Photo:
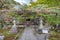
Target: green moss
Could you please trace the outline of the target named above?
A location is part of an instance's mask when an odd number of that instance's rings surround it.
[[[49,40],[60,40],[60,33],[53,31],[51,31],[50,34]]]

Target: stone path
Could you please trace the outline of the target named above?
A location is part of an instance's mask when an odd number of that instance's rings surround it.
[[[20,36],[18,40],[48,40],[48,35],[46,34],[38,34],[37,32],[35,36],[34,33],[33,26],[30,27],[26,27],[23,32],[21,36]]]
[[[22,36],[17,40],[37,40],[36,36],[35,36],[32,28],[30,27],[26,27],[23,33],[22,32]]]
[[[45,36],[47,35],[44,34],[38,34],[37,39],[38,40],[46,40]]]

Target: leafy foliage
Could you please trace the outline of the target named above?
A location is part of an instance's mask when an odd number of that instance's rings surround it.
[[[60,5],[60,0],[37,0],[37,2],[35,3],[31,3],[33,6],[39,4],[46,4],[50,6],[60,6],[59,3]]]
[[[0,0],[0,10],[9,9],[11,9],[14,5],[18,4],[20,3],[18,3],[13,0]]]
[[[46,14],[38,14],[38,16],[43,16],[46,20],[48,23],[53,25],[54,24],[60,23],[60,19],[58,15],[58,17],[54,15]]]

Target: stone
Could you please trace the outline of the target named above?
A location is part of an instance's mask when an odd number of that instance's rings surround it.
[[[40,20],[39,29],[43,29],[44,27],[42,18],[40,18]]]
[[[5,36],[0,34],[0,40],[4,40]]]
[[[17,27],[13,26],[9,32],[12,34],[14,34],[18,33]]]
[[[18,33],[17,24],[16,26],[16,22],[17,21],[13,20],[13,25],[9,32],[11,33],[9,34],[14,34]]]
[[[47,29],[41,31],[44,33],[50,33],[48,31],[50,30],[45,30]]]
[[[21,34],[18,40],[37,40],[36,35],[35,36],[34,31],[32,27],[30,26],[31,27],[26,27],[23,32],[22,35]]]

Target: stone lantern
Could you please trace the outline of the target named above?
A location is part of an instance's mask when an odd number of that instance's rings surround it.
[[[10,30],[11,35],[12,34],[16,34],[18,31],[16,23],[16,22],[15,18],[13,21],[13,25],[11,29]]]

